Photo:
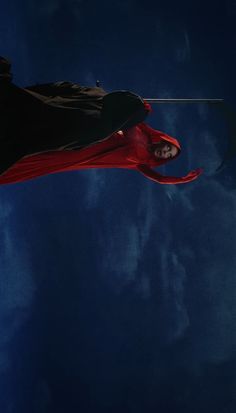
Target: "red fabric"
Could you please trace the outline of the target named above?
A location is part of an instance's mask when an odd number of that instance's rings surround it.
[[[143,100],[143,103],[145,108],[147,112],[152,112],[152,108],[150,104],[145,100]]]
[[[138,125],[125,131],[123,136],[117,132],[107,139],[89,146],[80,150],[66,151],[67,150],[55,151],[50,151],[25,157],[16,163],[4,173],[0,177],[0,184],[5,184],[21,182],[41,176],[46,174],[84,169],[97,168],[125,168],[139,171],[149,178],[159,183],[183,183],[196,179],[202,170],[193,171],[185,177],[178,178],[174,177],[163,177],[151,168],[157,166],[159,166],[169,161],[169,159],[157,160],[153,154],[149,151],[149,147],[152,143],[156,143],[164,140],[171,143],[177,147],[180,153],[180,146],[178,141],[162,132],[155,130],[143,123]]]
[[[138,171],[142,173],[148,178],[152,180],[161,184],[177,184],[186,183],[194,180],[204,171],[200,168],[199,168],[194,171],[189,172],[186,176],[182,177],[176,177],[164,176],[149,168],[145,165],[138,165],[137,167]]]

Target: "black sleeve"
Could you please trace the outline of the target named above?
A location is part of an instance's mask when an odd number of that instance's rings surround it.
[[[31,91],[36,92],[42,95],[49,97],[61,96],[62,97],[84,98],[86,99],[101,98],[108,93],[99,87],[91,87],[83,86],[79,84],[68,81],[59,81],[54,83],[38,84],[26,87],[25,89]]]
[[[50,97],[59,96],[68,96],[77,92],[75,91],[81,90],[82,87],[80,85],[67,81],[57,81],[59,82],[41,84],[37,84],[26,87],[24,88],[31,91],[36,92],[42,95]]]
[[[102,118],[105,123],[109,124],[109,127],[113,130],[122,130],[127,129],[140,123],[144,121],[148,113],[146,109],[143,101],[141,97],[131,92],[127,91],[119,91],[115,92],[112,92],[103,97]]]

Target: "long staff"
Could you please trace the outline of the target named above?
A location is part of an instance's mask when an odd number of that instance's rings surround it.
[[[224,99],[185,99],[175,99],[169,98],[165,99],[151,98],[145,98],[145,102],[146,101],[149,103],[189,103],[223,103],[224,101]]]

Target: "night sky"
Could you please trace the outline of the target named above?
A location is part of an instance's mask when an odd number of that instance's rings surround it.
[[[221,173],[215,173],[227,149],[229,127],[221,111],[215,105],[155,105],[147,120],[148,124],[179,139],[182,146],[182,156],[159,171],[168,175],[185,175],[191,168],[204,167],[204,173],[197,181],[184,185],[158,185],[134,171],[112,169],[70,172],[45,176],[28,182],[0,187],[0,413],[130,413],[134,412],[187,413],[233,413],[236,408],[236,365],[235,361],[236,337],[235,321],[236,317],[235,273],[236,269],[236,170],[234,158]],[[74,81],[82,85],[94,86],[98,78],[106,91],[126,89],[145,97],[223,98],[235,110],[236,29],[236,1],[201,1],[73,0],[0,0],[0,54],[11,59],[15,84],[22,86],[60,80]]]

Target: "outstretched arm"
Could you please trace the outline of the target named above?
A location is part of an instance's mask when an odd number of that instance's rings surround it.
[[[75,96],[75,97],[79,95],[81,97],[82,94],[90,93],[91,95],[96,97],[100,96],[101,97],[107,94],[102,88],[81,86],[80,84],[67,81],[59,81],[50,83],[42,84],[35,84],[24,88],[30,91],[36,92],[45,96],[51,97],[60,96],[67,97]]]
[[[198,178],[198,176],[204,171],[200,168],[196,169],[197,170],[192,171],[187,175],[183,177],[176,177],[164,176],[160,174],[151,168],[146,165],[138,165],[137,167],[138,171],[145,175],[148,178],[154,181],[155,182],[162,184],[178,184],[190,182]]]

